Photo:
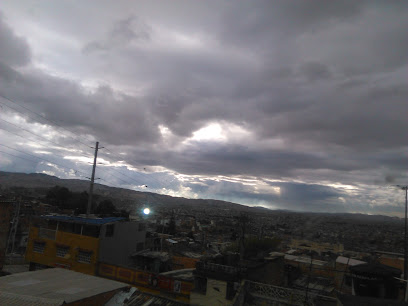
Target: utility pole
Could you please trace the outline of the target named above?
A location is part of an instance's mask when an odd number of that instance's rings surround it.
[[[240,259],[241,263],[244,259],[245,249],[245,236],[246,224],[249,220],[248,216],[241,212],[240,216],[238,218],[240,225],[240,241],[239,239],[240,245]]]
[[[407,231],[407,191],[408,187],[406,184],[405,186],[399,185],[394,185],[397,187],[405,191],[405,206],[404,233],[404,280],[407,281],[408,279],[408,243],[407,238],[408,240]]]
[[[18,227],[19,218],[21,205],[21,197],[16,204],[14,209],[12,222],[7,243],[6,251],[6,255],[14,253],[15,240]]]
[[[407,192],[408,186],[405,186],[401,189],[405,190],[405,230],[404,249],[404,279],[407,280],[408,278],[408,258],[407,239]]]
[[[308,292],[309,288],[310,280],[311,275],[313,266],[313,254],[311,251],[310,256],[310,260],[309,273],[307,279],[307,283],[305,293],[305,300],[304,305],[309,305],[308,296]]]
[[[86,214],[87,218],[90,215],[92,206],[92,202],[93,190],[95,175],[96,165],[97,157],[99,142],[96,142],[94,157],[94,161],[93,166],[91,179],[90,184],[90,189],[89,193],[87,209]]]
[[[399,187],[403,190],[405,190],[405,218],[404,237],[404,280],[407,280],[408,278],[408,254],[407,235],[407,192],[408,186],[397,186]]]

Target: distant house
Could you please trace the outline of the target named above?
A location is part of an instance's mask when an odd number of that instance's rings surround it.
[[[401,275],[401,270],[380,264],[362,264],[353,266],[350,268],[352,280],[352,295],[365,296],[387,299],[399,299],[400,283],[398,279]]]

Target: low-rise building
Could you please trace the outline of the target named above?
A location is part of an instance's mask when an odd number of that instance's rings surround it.
[[[135,222],[125,221],[124,218],[115,217],[103,218],[90,218],[73,216],[57,215],[51,215],[42,217],[31,225],[30,230],[26,253],[26,259],[30,264],[30,270],[35,270],[48,267],[60,267],[92,275],[96,275],[98,262],[113,264],[126,265],[131,263],[131,254],[136,251],[144,248],[145,231],[141,223]]]
[[[366,264],[366,262],[355,259],[342,256],[338,256],[336,260],[335,269],[335,286],[338,291],[342,293],[348,294],[352,294],[352,281],[350,269],[351,267],[362,264]]]
[[[231,305],[236,293],[239,288],[241,280],[246,271],[240,268],[199,261],[196,266],[194,285],[194,289],[190,296],[190,303],[194,305]]]
[[[40,306],[75,305],[104,305],[117,294],[128,291],[130,287],[128,284],[67,270],[58,268],[38,271],[24,272],[2,277],[0,279],[0,305],[36,305]]]

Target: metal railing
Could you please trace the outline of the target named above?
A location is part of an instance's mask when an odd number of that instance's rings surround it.
[[[245,295],[248,294],[257,299],[265,299],[271,301],[271,305],[297,305],[301,306],[308,305],[316,305],[316,301],[322,302],[326,302],[326,304],[336,304],[336,299],[332,297],[318,295],[310,293],[306,296],[304,291],[288,288],[275,286],[267,284],[261,283],[245,280],[244,284],[241,284],[241,290],[238,291],[233,304],[235,306],[240,306],[245,305]]]

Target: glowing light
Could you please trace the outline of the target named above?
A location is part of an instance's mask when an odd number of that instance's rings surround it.
[[[144,214],[146,215],[150,214],[150,209],[149,208],[145,208],[143,211]]]

